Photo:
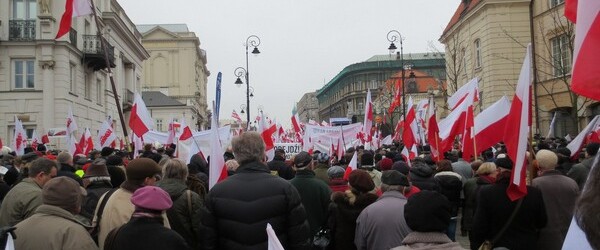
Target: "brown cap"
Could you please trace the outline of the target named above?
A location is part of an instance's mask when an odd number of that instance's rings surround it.
[[[95,160],[94,160],[91,165],[86,169],[84,177],[89,177],[106,176],[110,176],[110,175],[107,169],[106,162],[104,159],[100,158]]]
[[[362,170],[358,169],[360,170],[353,170],[348,177],[350,186],[359,191],[365,193],[370,191],[374,189],[375,187],[374,183],[371,177],[366,171]]]
[[[157,174],[161,174],[161,168],[156,162],[151,159],[147,158],[140,158],[132,160],[127,166],[126,169],[126,174],[127,180],[143,180],[148,177],[152,177]]]
[[[77,206],[80,206],[84,193],[84,191],[76,181],[68,177],[62,176],[53,178],[46,183],[43,188],[42,195],[42,200],[44,204],[57,206],[67,210],[70,210]]]

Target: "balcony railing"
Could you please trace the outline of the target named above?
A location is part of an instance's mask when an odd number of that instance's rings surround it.
[[[114,62],[114,46],[112,46],[103,38],[99,36],[95,35],[83,35],[83,45],[84,61],[87,62],[87,65],[95,70],[103,69],[109,67],[113,68],[116,66]],[[107,44],[109,65],[106,65],[105,54],[103,46],[103,42]]]
[[[76,47],[77,45],[77,31],[75,29],[71,28],[69,34],[69,39],[71,44]]]
[[[36,34],[36,20],[9,20],[9,41],[31,41],[35,40]]]

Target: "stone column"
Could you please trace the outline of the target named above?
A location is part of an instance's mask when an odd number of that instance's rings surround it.
[[[54,67],[55,63],[52,59],[47,61],[39,61],[39,64],[42,69],[42,77],[43,75],[42,86],[43,95],[42,102],[43,106],[42,111],[42,123],[45,130],[55,127],[55,114],[58,110],[55,110],[55,96],[54,71]],[[66,118],[66,112],[65,115]]]

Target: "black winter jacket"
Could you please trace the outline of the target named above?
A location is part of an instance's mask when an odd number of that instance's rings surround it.
[[[105,249],[118,250],[182,250],[191,249],[183,238],[173,230],[167,228],[163,226],[162,218],[154,218],[141,217],[137,218],[133,218],[120,229],[115,237],[112,249],[106,246]]]
[[[290,180],[294,178],[295,174],[294,170],[289,166],[285,163],[285,159],[278,156],[275,156],[273,160],[267,163],[268,166],[271,171],[272,174],[275,174],[287,180]]]
[[[507,189],[510,179],[509,175],[508,177],[502,177],[494,184],[481,187],[477,199],[477,209],[475,213],[474,223],[470,236],[470,243],[471,249],[477,249],[486,239],[490,240],[497,234],[507,221],[516,206],[517,201],[511,202],[507,195]],[[538,188],[527,186],[527,193],[518,212],[510,225],[498,241],[493,247],[505,247],[512,250],[529,249],[536,249],[536,245],[540,229],[546,226],[547,220],[546,210],[541,192]]]
[[[419,164],[415,163],[410,170],[409,177],[412,184],[422,190],[438,191],[438,187],[435,181],[433,175],[435,170],[429,166],[425,164]]]
[[[349,189],[344,192],[334,192],[332,195],[332,202],[329,208],[329,214],[328,225],[331,230],[333,238],[329,247],[329,249],[342,250],[349,250],[356,249],[354,242],[356,225],[356,221],[361,212],[369,205],[373,203],[378,199],[377,195],[369,193],[364,193],[357,195]]]
[[[204,227],[204,245],[206,250],[219,249],[262,249],[267,249],[266,223],[270,223],[277,235],[284,248],[289,250],[310,248],[309,239],[309,227],[306,217],[306,213],[297,190],[287,181],[277,176],[271,175],[267,166],[259,162],[251,162],[240,166],[237,170],[236,174],[217,184],[209,192],[205,201],[206,208],[202,216],[202,223]]]
[[[102,181],[94,181],[89,184],[86,188],[87,195],[86,196],[83,203],[81,212],[80,214],[86,218],[91,222],[94,216],[95,210],[97,206],[99,200],[102,195],[109,191],[113,188],[109,180],[104,180]]]

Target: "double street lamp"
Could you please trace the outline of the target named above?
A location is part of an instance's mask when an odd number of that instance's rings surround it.
[[[258,47],[260,44],[260,38],[254,35],[250,35],[246,40],[245,46],[246,52],[246,68],[239,67],[234,70],[234,73],[237,78],[235,82],[236,85],[240,86],[243,82],[240,77],[244,77],[246,82],[246,104],[247,126],[248,131],[250,127],[250,98],[251,96],[249,74],[248,56],[250,47],[254,47],[251,53],[256,55],[260,54]]]
[[[403,120],[406,120],[406,100],[405,89],[406,91],[405,82],[405,67],[403,57],[403,38],[400,33],[399,31],[395,30],[390,30],[387,35],[387,39],[390,43],[388,49],[390,53],[391,54],[395,54],[394,53],[397,49],[395,42],[399,42],[400,48],[400,57],[402,69],[401,73],[402,87],[402,110]]]

